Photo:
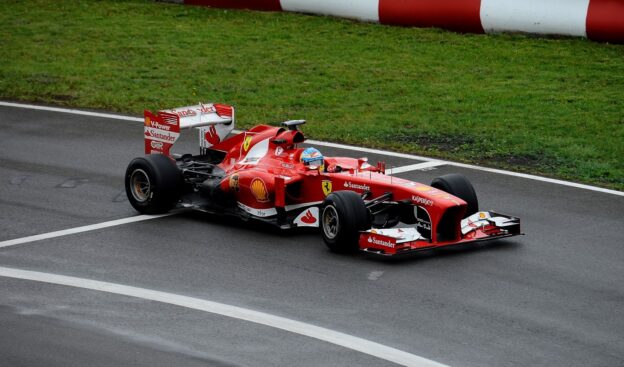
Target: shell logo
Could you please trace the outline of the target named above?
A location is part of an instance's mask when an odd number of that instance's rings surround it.
[[[267,189],[265,184],[264,181],[258,178],[254,178],[251,183],[250,188],[251,192],[255,198],[258,202],[265,202],[269,201],[269,197]]]
[[[144,126],[149,126],[151,125],[151,121],[150,117],[146,116],[144,120]]]

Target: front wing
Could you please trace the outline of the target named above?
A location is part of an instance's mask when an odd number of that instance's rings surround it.
[[[497,239],[520,235],[520,220],[517,218],[489,211],[491,212],[478,212],[461,221],[461,239],[450,241],[434,242],[422,236],[416,228],[410,227],[405,228],[371,229],[360,232],[359,247],[362,251],[378,255],[389,256],[401,255],[443,247]]]

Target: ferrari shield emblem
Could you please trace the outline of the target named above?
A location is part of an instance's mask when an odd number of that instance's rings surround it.
[[[249,150],[252,139],[252,136],[246,136],[243,143],[243,149],[245,152]]]
[[[322,189],[325,196],[328,196],[332,191],[332,181],[328,180],[323,180],[322,183]]]
[[[237,192],[240,190],[239,185],[239,177],[236,173],[235,175],[232,175],[229,179],[229,185],[230,189],[235,191]]]

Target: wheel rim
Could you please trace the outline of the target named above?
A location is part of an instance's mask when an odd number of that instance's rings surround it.
[[[338,215],[334,206],[329,205],[324,208],[322,216],[323,229],[325,236],[329,239],[334,239],[338,235],[339,225],[339,220]]]
[[[149,177],[145,171],[141,169],[137,169],[132,172],[130,179],[130,186],[132,195],[134,199],[138,202],[144,202],[148,200],[150,196],[151,192],[151,185]]]

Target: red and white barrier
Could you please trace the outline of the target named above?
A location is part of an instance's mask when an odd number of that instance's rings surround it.
[[[468,33],[519,32],[536,34],[580,36],[587,37],[593,40],[617,43],[624,43],[624,0],[176,0],[187,4],[226,8],[299,12],[326,15],[405,26],[436,27]]]

